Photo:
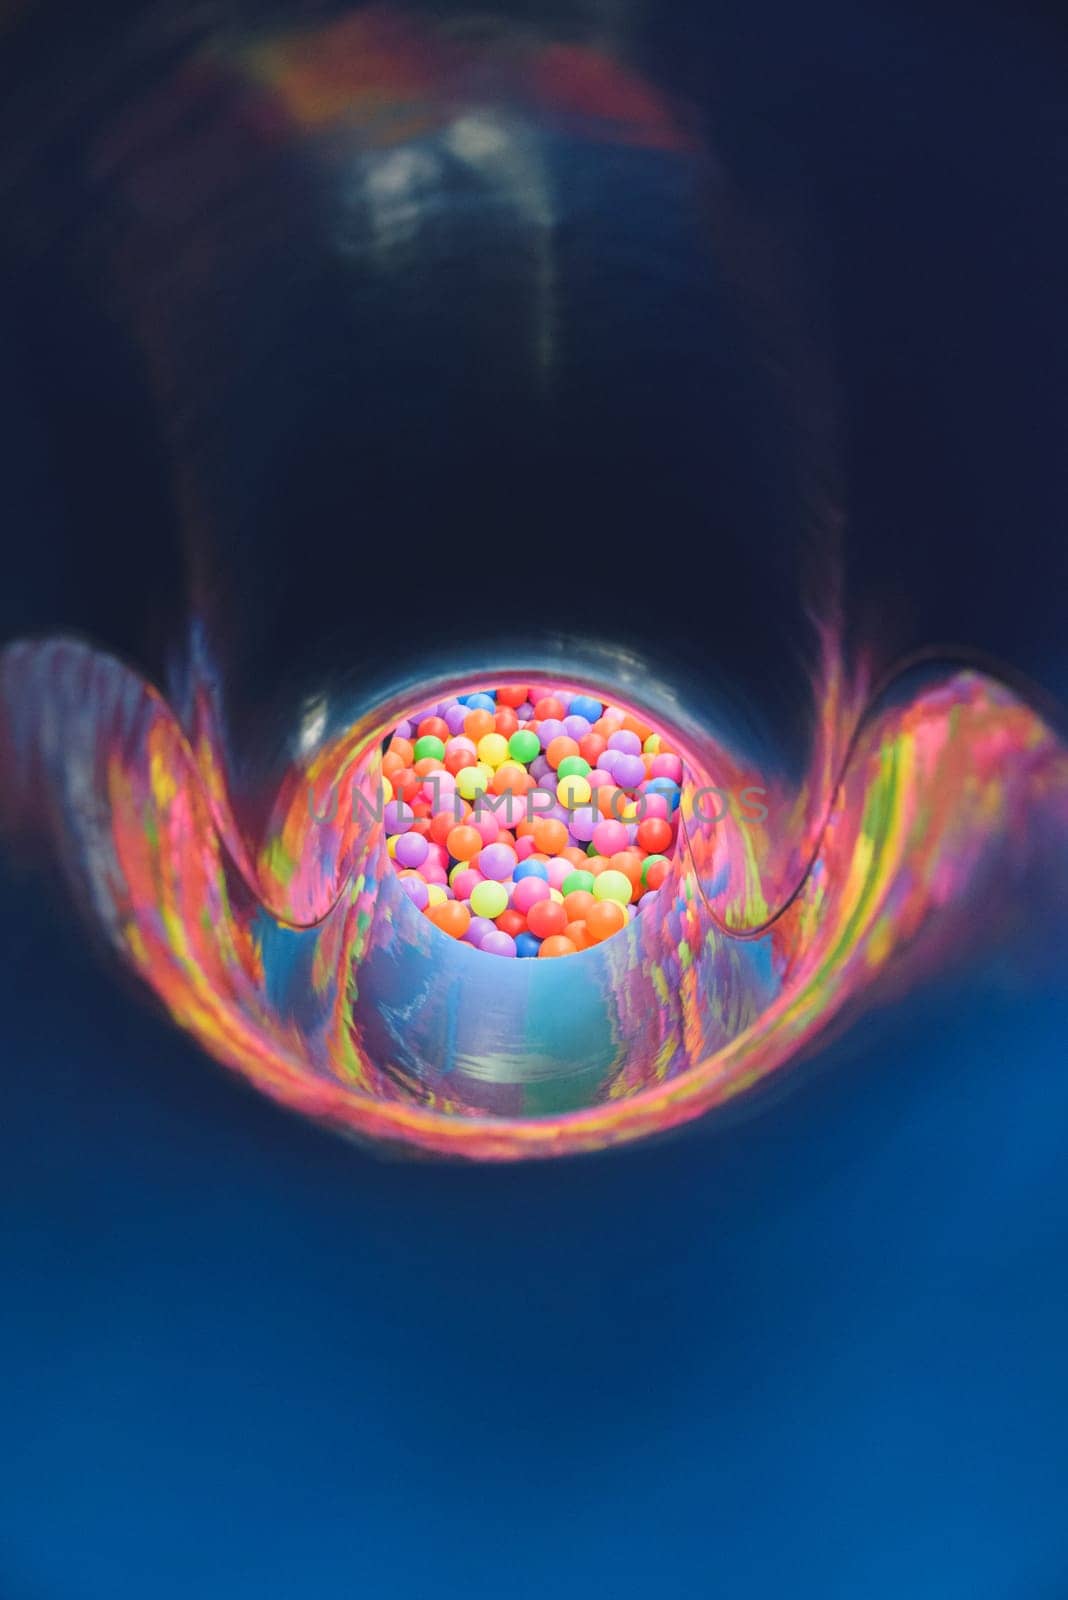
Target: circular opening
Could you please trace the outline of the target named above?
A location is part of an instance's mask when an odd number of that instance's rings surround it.
[[[410,899],[442,933],[497,958],[570,957],[616,936],[645,910],[669,875],[677,841],[684,764],[665,733],[627,709],[558,686],[548,691],[511,683],[423,705],[397,726],[384,751],[381,782],[388,853]]]
[[[335,740],[327,767],[334,787],[350,785],[353,799],[332,809],[320,794],[317,814],[326,818],[305,857],[335,863],[340,888],[335,906],[316,926],[288,934],[278,964],[297,994],[326,946],[344,971],[347,1006],[329,1029],[303,1031],[316,1075],[345,1082],[379,1102],[392,1126],[404,1104],[450,1122],[570,1118],[591,1111],[599,1115],[651,1088],[669,1086],[758,1018],[775,985],[765,949],[722,936],[700,889],[683,827],[660,884],[612,936],[567,953],[567,959],[492,959],[468,939],[447,936],[418,906],[396,865],[397,832],[390,832],[382,786],[397,725],[422,738],[406,712],[450,705],[508,683],[521,683],[537,696],[593,697],[661,736],[682,765],[678,812],[700,808],[700,794],[717,786],[707,734],[664,692],[656,705],[606,683],[526,671],[442,680],[393,695]],[[306,960],[296,958],[289,942],[294,937],[310,941]],[[456,857],[444,874],[465,869]]]

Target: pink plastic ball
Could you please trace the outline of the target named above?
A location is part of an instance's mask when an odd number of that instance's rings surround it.
[[[649,766],[649,778],[663,777],[677,783],[681,783],[683,775],[682,761],[676,754],[657,754]]]
[[[547,863],[548,881],[551,888],[560,889],[564,880],[575,871],[574,863],[563,857],[554,857]]]
[[[511,907],[526,916],[534,904],[550,898],[550,886],[548,882],[538,877],[532,876],[518,880],[511,897]]]
[[[628,843],[626,826],[621,822],[610,819],[603,819],[595,828],[592,837],[592,841],[600,855],[608,857],[624,849]]]

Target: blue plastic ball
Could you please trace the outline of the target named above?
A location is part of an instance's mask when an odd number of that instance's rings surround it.
[[[523,931],[516,936],[516,955],[521,958],[537,957],[541,941],[528,932]]]

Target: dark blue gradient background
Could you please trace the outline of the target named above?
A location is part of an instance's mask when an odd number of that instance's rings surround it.
[[[275,1109],[209,1063],[97,961],[67,905],[9,863],[0,879],[0,1600],[314,1600],[718,1596],[1057,1600],[1068,1593],[1068,1028],[1063,929],[1042,925],[861,1021],[757,1113],[671,1142],[578,1162],[495,1170],[381,1163]],[[866,3],[858,7],[665,7],[651,67],[685,87],[703,50],[729,41],[734,101],[723,135],[735,171],[769,126],[790,145],[821,200],[846,416],[850,580],[910,620],[904,643],[954,637],[991,649],[1062,691],[1068,369],[1065,40],[1051,11]],[[22,390],[4,413],[4,467],[15,537],[4,559],[3,636],[62,623],[132,651],[147,601],[136,567],[154,480],[133,416],[96,388],[98,343],[55,308],[65,359],[34,380],[59,393],[60,443],[43,444]],[[79,405],[134,442],[122,480],[79,437]],[[94,541],[108,521],[128,544],[98,573]]]

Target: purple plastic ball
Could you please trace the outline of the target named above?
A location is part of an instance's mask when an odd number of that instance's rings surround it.
[[[485,938],[490,934],[499,931],[490,919],[479,917],[472,917],[465,937],[468,942],[476,947],[481,947]]]
[[[594,830],[601,819],[599,811],[592,806],[582,806],[572,809],[569,820],[569,827],[572,837],[579,842],[585,844],[592,840]]]
[[[645,773],[644,763],[640,755],[621,753],[615,762],[612,771],[617,783],[624,789],[636,788],[644,779]]]
[[[516,956],[516,944],[514,939],[502,930],[494,927],[491,933],[486,934],[480,946],[483,952],[501,956],[512,957]]]
[[[477,858],[477,868],[487,878],[500,882],[510,877],[517,864],[518,858],[515,850],[508,845],[494,843],[483,848]]]
[[[465,718],[467,714],[467,708],[458,704],[449,707],[443,718],[453,736],[457,736],[462,732]]]
[[[425,908],[428,903],[429,897],[428,885],[421,877],[401,879],[401,886],[404,892],[417,908],[421,910]]]
[[[395,861],[399,867],[414,869],[420,867],[427,859],[429,852],[429,845],[426,838],[417,833],[407,832],[398,836],[394,854]]]
[[[607,747],[611,750],[617,750],[629,755],[640,755],[642,750],[641,740],[633,731],[621,730],[610,735]]]
[[[576,714],[570,714],[563,719],[563,728],[566,735],[578,741],[590,733],[591,729],[591,724],[584,716]]]
[[[561,720],[550,718],[540,723],[538,730],[538,735],[543,751],[556,738],[562,736],[564,731],[564,725]]]
[[[383,810],[383,820],[387,834],[401,834],[407,832],[412,826],[415,820],[415,814],[411,807],[404,801],[393,800],[386,803]]]

